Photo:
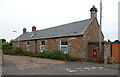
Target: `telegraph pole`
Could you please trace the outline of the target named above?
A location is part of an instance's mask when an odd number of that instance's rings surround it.
[[[100,61],[101,59],[101,49],[102,51],[101,47],[102,49],[101,44],[102,40],[101,35],[102,23],[102,0],[100,0],[100,21],[99,34],[99,51]]]
[[[100,27],[102,27],[102,0],[100,0]]]

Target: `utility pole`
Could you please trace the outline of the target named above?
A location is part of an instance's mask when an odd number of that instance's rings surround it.
[[[100,0],[100,26],[102,29],[102,0]]]
[[[101,44],[102,40],[101,35],[102,23],[102,0],[100,0],[100,21],[99,34],[99,56],[101,61],[101,49],[102,51],[101,47],[102,49]]]

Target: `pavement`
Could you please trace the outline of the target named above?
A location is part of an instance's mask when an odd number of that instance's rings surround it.
[[[106,64],[102,63],[98,63],[88,62],[81,62],[79,63],[85,64],[94,65],[95,66],[108,68],[115,69],[120,69],[120,64],[110,64],[104,63]]]
[[[118,75],[119,73],[118,74],[120,67],[119,69],[119,64],[103,64],[88,62],[70,62],[62,61],[47,59],[39,58],[24,56],[16,56],[4,55],[4,62],[2,71],[3,75]]]

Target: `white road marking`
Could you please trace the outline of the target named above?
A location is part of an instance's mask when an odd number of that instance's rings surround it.
[[[69,72],[77,72],[77,70],[69,70]]]
[[[67,68],[66,70],[70,72],[71,72],[84,71],[93,71],[100,70],[98,71],[102,70],[100,71],[104,70],[107,71],[108,69],[103,68],[105,67],[85,67],[83,68]]]
[[[103,67],[99,67],[98,66],[99,70],[103,70]]]
[[[93,71],[97,69],[97,67],[91,67],[91,68]]]
[[[90,71],[91,69],[88,67],[87,67],[83,69],[88,70]]]

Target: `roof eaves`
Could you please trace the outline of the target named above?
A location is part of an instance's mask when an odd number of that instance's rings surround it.
[[[65,36],[61,35],[63,36],[58,36],[46,37],[36,38],[32,38],[19,40],[20,41],[26,41],[33,40],[46,39],[56,38],[69,37],[82,36],[82,34],[76,34],[72,35],[63,35]],[[17,40],[13,40],[13,42],[19,41]]]

